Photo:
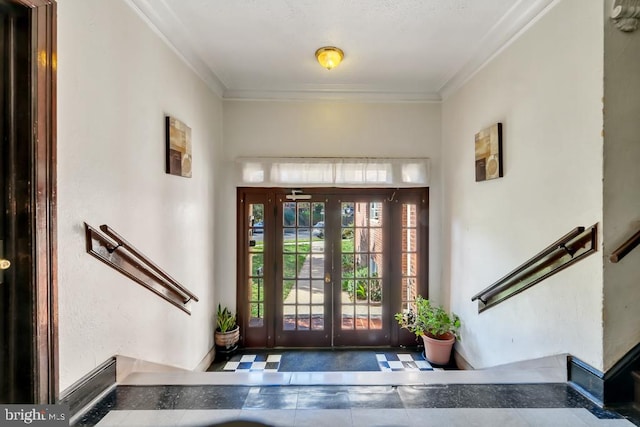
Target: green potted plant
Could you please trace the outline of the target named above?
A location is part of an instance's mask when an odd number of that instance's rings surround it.
[[[449,313],[441,306],[435,306],[427,299],[417,295],[415,302],[415,311],[414,309],[395,314],[395,318],[401,328],[407,329],[423,340],[425,348],[425,356],[427,360],[435,364],[443,365],[448,363],[450,359],[451,351],[456,339],[460,340],[459,330],[461,322],[458,316],[454,313]]]
[[[218,303],[216,326],[214,337],[215,344],[221,349],[228,351],[235,348],[239,340],[239,327],[237,324],[236,315],[233,314],[230,309],[226,307],[222,308],[222,306]]]

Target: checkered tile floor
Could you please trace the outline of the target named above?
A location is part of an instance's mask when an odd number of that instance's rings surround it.
[[[232,360],[226,363],[223,369],[224,371],[241,372],[277,372],[280,364],[281,356],[283,355],[267,355],[262,354],[258,355],[242,355],[239,361]]]
[[[377,353],[376,358],[381,371],[424,371],[443,370],[440,368],[433,368],[420,354],[398,353]],[[268,355],[262,354],[254,355],[249,354],[240,356],[239,360],[231,360],[225,364],[222,371],[233,372],[278,372],[280,362],[282,355]]]
[[[377,353],[376,356],[381,371],[431,371],[435,369],[420,355],[416,355],[403,353]]]

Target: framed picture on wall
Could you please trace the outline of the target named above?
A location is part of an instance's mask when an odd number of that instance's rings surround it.
[[[191,129],[182,122],[173,117],[165,116],[166,138],[166,173],[190,178],[192,175],[192,159],[191,136]]]
[[[475,172],[476,182],[484,181],[501,177],[503,176],[502,145],[502,123],[497,123],[487,128],[482,130],[475,135]]]

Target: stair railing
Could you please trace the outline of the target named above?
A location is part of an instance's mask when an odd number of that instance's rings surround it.
[[[536,284],[596,251],[597,226],[593,224],[590,228],[577,227],[521,265],[482,291],[472,297],[472,301],[478,301],[478,311],[481,312],[504,301]]]
[[[617,249],[612,253],[609,259],[613,263],[617,263],[640,244],[640,230],[639,230],[626,241]]]
[[[198,302],[198,297],[182,285],[125,239],[106,224],[99,226],[103,233],[85,223],[87,252],[109,266],[113,268],[185,312],[191,314],[187,305],[191,301]]]

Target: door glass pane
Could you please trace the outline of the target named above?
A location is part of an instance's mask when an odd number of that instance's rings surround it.
[[[351,279],[347,279],[343,278],[342,281],[342,295],[341,300],[343,304],[349,304],[355,302],[355,280]]]
[[[355,226],[364,226],[368,225],[368,221],[369,215],[368,209],[369,203],[355,203]]]
[[[341,304],[341,328],[348,330],[382,329],[382,305],[383,301],[382,282],[383,275],[382,266],[383,233],[381,228],[383,212],[383,201],[367,203],[363,202],[345,202],[341,203],[342,221],[342,230],[340,282],[342,287]]]
[[[297,283],[296,291],[295,293],[297,297],[297,304],[309,304],[311,300],[311,295],[310,280],[298,280]]]
[[[250,314],[251,314],[249,323],[249,327],[262,327],[264,324],[264,304],[252,303],[250,305]]]
[[[372,227],[379,227],[383,226],[383,203],[379,202],[373,202],[370,204],[369,221],[369,225]]]
[[[310,250],[310,238],[311,228],[299,228],[297,231],[298,250],[300,252],[308,253]]]
[[[248,234],[249,241],[247,258],[247,272],[249,279],[249,290],[246,303],[249,310],[249,318],[248,327],[264,327],[264,247],[263,243],[264,233],[264,204],[248,204],[249,215],[248,220],[249,227]]]
[[[295,325],[296,317],[296,306],[291,304],[283,304],[283,331],[291,331],[296,329],[296,323]]]
[[[297,281],[293,280],[284,280],[283,283],[283,300],[286,300],[287,297],[295,286]]]
[[[312,327],[313,330],[324,330],[324,306],[320,305],[311,305],[312,315],[312,320],[313,318]]]
[[[283,331],[300,331],[323,330],[325,323],[324,315],[325,291],[324,281],[325,269],[324,219],[325,211],[325,202],[284,202],[282,206],[283,239],[282,243],[283,261],[283,292],[282,296],[283,314]],[[315,232],[316,228],[323,232]]]
[[[415,277],[417,274],[417,253],[403,253],[402,261],[402,271],[403,277]]]
[[[251,276],[263,276],[264,269],[263,254],[261,253],[253,253],[249,255],[249,271]]]
[[[355,252],[362,252],[366,253],[369,252],[369,228],[361,228],[359,227],[355,229],[356,234],[356,238],[354,242],[355,246]]]
[[[248,295],[250,316],[249,321],[249,327],[262,327],[264,324],[264,311],[263,304],[260,302],[264,300],[264,288],[262,279],[252,278],[250,281],[250,295]]]
[[[323,307],[325,300],[325,292],[324,279],[316,279],[311,281],[312,286],[311,293],[311,301],[314,306],[318,306]]]
[[[416,241],[416,229],[410,228],[404,228],[402,234],[402,248],[409,252],[413,252],[417,250]]]
[[[316,202],[312,204],[312,209],[311,216],[312,214],[312,219],[311,223],[313,226],[311,233],[314,240],[324,239],[325,233],[325,221],[324,203]]]
[[[324,255],[314,253],[310,258],[311,260],[311,274],[312,278],[323,278],[324,262]]]
[[[283,257],[283,276],[285,279],[296,278],[298,269],[297,258],[295,254],[284,254]],[[292,248],[286,248],[285,246],[285,251],[288,249],[290,250]]]
[[[403,289],[402,287],[402,301],[403,299],[402,308],[404,310],[408,310],[414,308],[414,303],[416,295],[416,278],[406,278],[402,280]]]
[[[299,227],[310,227],[310,203],[306,202],[298,202],[297,205],[298,218],[297,225]]]
[[[356,306],[356,318],[355,329],[360,330],[365,329],[369,329],[369,325],[368,306]]]
[[[296,202],[284,202],[283,205],[283,227],[296,227]],[[293,228],[291,231],[294,232]]]
[[[354,330],[354,318],[355,306],[348,304],[343,304],[341,310],[341,319],[342,317],[341,325],[342,330]]]
[[[325,248],[325,243],[323,239],[325,237],[315,237],[314,235],[312,243],[312,252],[317,253],[324,254]]]
[[[297,310],[298,310],[297,317],[297,330],[309,330],[311,322],[310,311],[310,305],[298,305]]]
[[[412,310],[417,291],[417,283],[419,271],[418,259],[417,222],[417,204],[403,204],[402,209],[402,227],[401,231],[402,237],[401,255],[402,291],[402,306],[403,310]]]

